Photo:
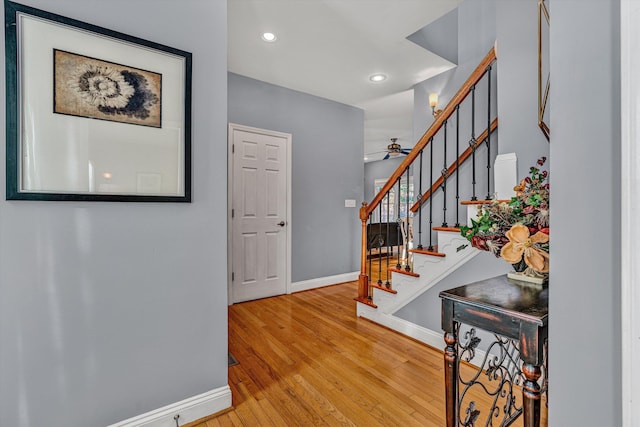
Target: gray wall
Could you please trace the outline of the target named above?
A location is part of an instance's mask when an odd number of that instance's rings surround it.
[[[551,93],[551,219],[550,323],[551,397],[549,412],[549,426],[621,426],[620,305],[620,80],[620,0],[552,0],[550,5],[551,27]]]
[[[405,158],[406,157],[401,155],[395,158],[390,158],[386,160],[382,160],[365,163],[364,168],[364,200],[368,203],[370,203],[374,197],[374,183],[376,179],[389,178],[395,171]]]
[[[126,3],[95,0],[28,0],[27,4],[194,53],[193,88],[193,204],[10,201],[0,200],[0,424],[4,426],[37,427],[104,426],[227,384],[226,229],[218,225],[226,222],[226,155],[226,109],[226,2],[140,0]],[[0,188],[5,188],[4,149],[0,152]],[[4,102],[0,116],[4,123]]]
[[[496,18],[498,49],[498,69],[499,75],[498,104],[500,124],[498,130],[500,142],[499,153],[507,153],[516,152],[518,161],[518,178],[526,176],[530,167],[535,165],[537,158],[549,155],[549,144],[537,124],[538,111],[537,20],[537,1],[533,0],[520,1],[504,0],[496,0]]]
[[[454,64],[458,64],[458,7],[407,37],[407,39],[432,52],[446,59]]]
[[[493,254],[483,251],[439,282],[435,286],[395,313],[395,315],[403,319],[427,328],[433,331],[441,331],[441,300],[438,296],[441,291],[504,274],[512,270],[511,266],[503,260],[495,257]],[[484,339],[481,348],[489,341]]]
[[[413,119],[414,127],[414,140],[418,140],[432,123],[434,119],[428,106],[428,94],[434,92],[439,94],[439,108],[444,108],[481,60],[493,46],[496,38],[495,7],[496,0],[467,0],[459,5],[457,14],[458,20],[458,55],[458,66],[453,69],[418,84],[414,86],[414,103],[415,107]],[[428,32],[428,25],[422,32]],[[417,37],[418,33],[411,37]]]
[[[364,112],[360,109],[235,74],[228,73],[228,116],[229,122],[288,133],[292,134],[292,282],[358,271],[360,259],[360,224],[358,209],[363,199],[363,152]],[[344,208],[344,199],[356,199],[356,208]]]

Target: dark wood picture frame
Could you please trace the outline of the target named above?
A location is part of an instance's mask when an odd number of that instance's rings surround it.
[[[548,9],[544,0],[538,0],[538,125],[548,141],[550,138],[550,132],[548,120],[548,111],[547,104],[549,95],[550,81],[549,60],[548,62],[549,48],[549,29],[550,25]]]
[[[5,0],[6,122],[6,200],[21,200],[156,202],[191,202],[191,116],[192,54],[188,52],[20,4]],[[97,114],[68,114],[55,111],[54,90],[55,83],[54,54],[55,50],[70,52],[80,57],[77,73],[56,82],[60,85],[70,84],[76,92],[76,103],[88,102],[94,104]],[[133,103],[142,100],[147,107],[157,103],[153,122],[145,123],[145,109]],[[157,81],[147,87],[149,76],[157,77]],[[114,96],[124,97],[115,103],[108,99]]]

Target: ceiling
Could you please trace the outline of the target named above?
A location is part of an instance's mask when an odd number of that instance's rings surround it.
[[[365,111],[364,152],[369,161],[382,159],[390,138],[395,137],[403,147],[413,147],[413,85],[449,69],[456,65],[405,38],[409,36],[455,8],[463,0],[228,0],[228,70],[234,73],[361,108]],[[265,32],[275,33],[278,39],[272,43],[263,42],[261,35]],[[376,73],[384,73],[388,79],[379,83],[370,82],[369,77]]]

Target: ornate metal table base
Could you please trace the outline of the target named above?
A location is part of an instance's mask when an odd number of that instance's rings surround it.
[[[548,308],[546,287],[529,287],[501,276],[442,292],[440,296],[443,300],[442,321],[446,346],[444,351],[447,427],[468,426],[507,426],[523,414],[525,427],[538,427],[540,423],[541,395],[547,391],[547,366],[546,361]],[[495,339],[488,346],[481,363],[474,361],[479,367],[474,373],[466,374],[473,368],[461,366],[462,361],[468,362],[475,358],[481,339],[477,336],[475,327],[492,332]],[[491,404],[479,405],[476,400],[481,395],[486,397]],[[461,332],[460,323],[472,326],[465,332]],[[483,415],[480,406],[489,408]],[[522,393],[518,392],[515,387],[522,388]]]
[[[475,328],[470,328],[460,336],[460,324],[457,324],[455,335],[459,337],[457,344],[457,365],[459,393],[457,406],[458,410],[458,425],[468,427],[483,426],[509,426],[522,414],[523,410],[521,389],[526,380],[521,364],[520,353],[517,341],[494,334],[494,339],[488,347],[480,363],[476,362],[479,368],[470,374],[464,375],[460,366],[462,361],[470,362],[479,355],[476,351],[481,339],[477,336]],[[540,394],[545,395],[547,387],[546,350],[546,345],[543,363],[540,368],[542,375],[537,382],[540,386]],[[480,409],[474,397],[474,389],[479,391],[491,401],[491,406],[487,409]],[[468,371],[473,368],[469,366]]]

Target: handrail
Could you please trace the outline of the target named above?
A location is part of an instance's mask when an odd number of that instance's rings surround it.
[[[474,93],[475,86],[491,69],[491,64],[497,59],[495,48],[492,48],[463,84],[445,108],[437,117],[378,193],[374,197],[370,204],[363,202],[359,212],[362,228],[361,255],[361,270],[358,279],[358,295],[355,300],[371,307],[376,307],[372,299],[372,289],[380,287],[369,283],[369,276],[366,269],[367,249],[367,223],[374,211],[381,203],[392,188],[397,182],[419,156],[451,116],[458,111],[459,106],[470,93]],[[470,146],[457,158],[455,163],[443,172],[447,176],[442,176],[430,185],[430,189],[409,209],[415,213],[424,203],[446,180],[451,172],[455,171],[475,150],[482,143],[489,140],[490,134],[498,127],[498,121],[496,117],[478,137],[474,145]],[[387,275],[387,284],[379,289],[391,292]],[[405,267],[408,275],[410,273],[411,267],[407,258]],[[429,246],[431,249],[431,232],[429,232]],[[429,161],[433,162],[433,151]],[[429,223],[430,227],[432,218],[430,213]],[[474,186],[475,184],[475,171],[474,173]],[[400,264],[400,256],[397,263]]]
[[[456,108],[468,95],[471,91],[473,86],[479,82],[482,77],[486,74],[488,66],[497,59],[495,48],[491,49],[472,73],[448,104],[423,135],[389,179],[370,203],[366,207],[364,212],[367,217],[374,211],[384,198],[386,193],[389,191],[405,171],[414,161],[419,155],[420,151],[424,149],[432,138],[440,129],[443,125],[453,114]]]
[[[474,149],[478,147],[480,144],[484,143],[490,133],[492,133],[498,128],[498,120],[496,117],[491,124],[488,132],[486,128],[478,137],[474,145],[469,147],[462,153],[458,159],[451,164],[447,170],[448,172],[447,177],[456,170],[459,164],[461,165],[472,153]],[[420,199],[415,202],[410,209],[411,212],[417,212],[421,205],[427,201],[431,196],[443,183],[445,178],[444,176],[440,176],[432,185],[430,189],[425,192]]]

